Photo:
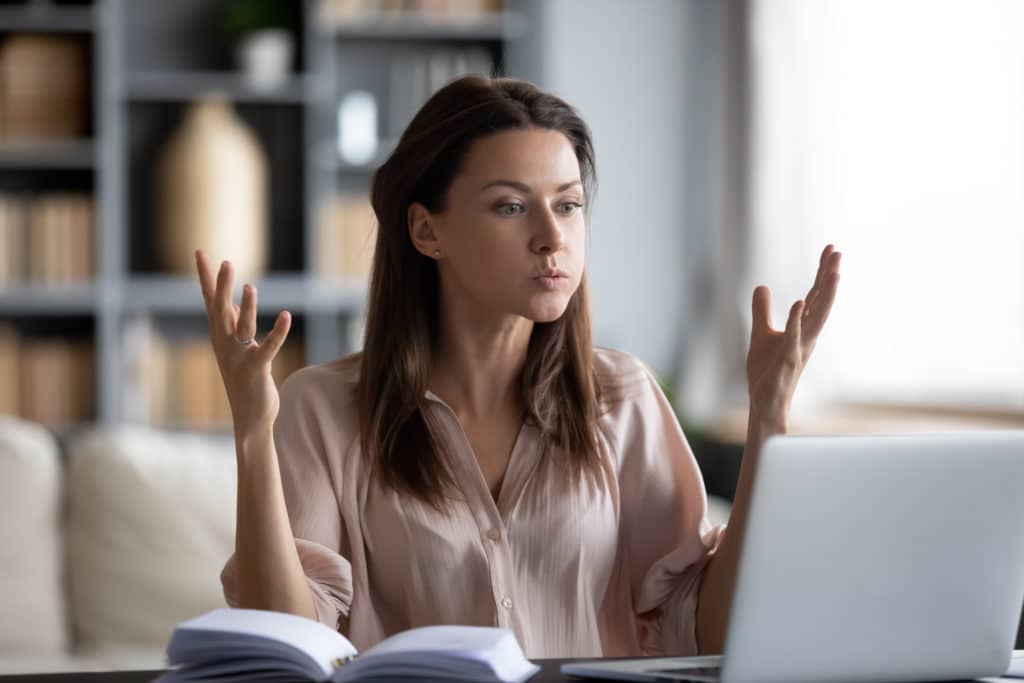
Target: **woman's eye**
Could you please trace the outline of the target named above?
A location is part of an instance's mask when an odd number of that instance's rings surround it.
[[[505,216],[513,216],[526,209],[520,204],[512,203],[498,205],[498,212]]]
[[[576,209],[581,209],[583,205],[577,202],[564,202],[561,206],[563,213],[569,214],[573,213]]]

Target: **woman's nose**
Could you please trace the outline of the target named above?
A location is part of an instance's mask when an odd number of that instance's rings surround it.
[[[559,252],[564,246],[564,231],[556,215],[549,211],[545,211],[540,215],[539,222],[534,233],[531,246],[531,250],[539,254]]]

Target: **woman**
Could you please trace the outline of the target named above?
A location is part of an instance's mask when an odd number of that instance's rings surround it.
[[[530,658],[718,652],[721,646],[759,446],[768,435],[785,432],[790,399],[835,297],[840,254],[826,247],[810,295],[793,305],[784,332],[771,329],[767,288],[754,290],[754,324],[747,366],[751,404],[746,451],[728,533],[708,524],[701,474],[670,407],[648,368],[626,353],[592,348],[585,266],[586,221],[583,209],[594,198],[594,152],[588,127],[567,103],[520,80],[467,77],[445,86],[423,106],[373,180],[372,203],[379,220],[364,352],[295,372],[276,393],[269,366],[288,334],[290,315],[282,311],[266,339],[256,342],[256,290],[245,285],[240,308],[232,303],[232,267],[225,261],[216,277],[201,251],[197,263],[215,350],[232,408],[239,470],[236,551],[221,574],[228,604],[301,614],[342,631],[361,650],[394,632],[434,622],[511,627]]]

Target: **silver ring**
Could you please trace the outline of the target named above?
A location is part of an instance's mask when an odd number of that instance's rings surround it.
[[[235,340],[240,344],[244,346],[247,346],[256,343],[256,342],[255,338],[251,338],[247,340],[239,340],[236,336]]]

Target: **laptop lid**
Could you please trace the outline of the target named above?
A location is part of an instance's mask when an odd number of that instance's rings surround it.
[[[720,677],[724,682],[919,681],[995,676],[1007,671],[1024,595],[1024,432],[980,432],[949,435],[828,437],[785,436],[767,439],[758,465]]]

